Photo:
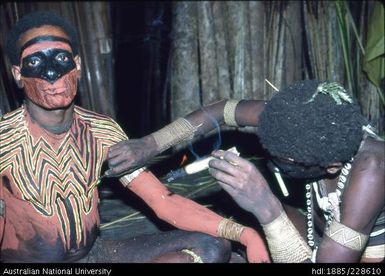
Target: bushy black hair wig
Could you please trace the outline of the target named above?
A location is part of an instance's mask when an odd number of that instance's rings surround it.
[[[76,29],[68,22],[54,13],[46,11],[37,11],[26,15],[19,20],[8,34],[6,45],[6,52],[10,60],[13,65],[19,65],[20,51],[22,45],[18,45],[18,42],[22,34],[29,30],[33,28],[38,27],[45,25],[49,25],[58,27],[62,29],[69,37],[71,44],[72,50],[75,57],[78,53],[78,47],[79,47]]]
[[[362,126],[366,124],[366,120],[361,114],[356,104],[343,101],[339,104],[327,93],[316,93],[318,87],[321,83],[315,80],[305,80],[293,84],[278,92],[267,104],[261,115],[257,132],[261,143],[271,156],[286,159],[290,158],[298,162],[309,166],[314,165],[325,167],[334,162],[345,162],[351,159],[358,149],[363,136]]]

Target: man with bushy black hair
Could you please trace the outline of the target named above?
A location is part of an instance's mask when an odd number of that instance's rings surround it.
[[[314,80],[305,80],[294,83],[275,94],[270,101],[242,100],[223,100],[191,113],[183,118],[191,124],[195,131],[190,136],[178,137],[175,130],[178,125],[174,122],[162,129],[141,139],[121,142],[111,147],[109,154],[110,175],[116,174],[136,166],[142,166],[156,154],[183,141],[190,141],[213,129],[215,125],[207,114],[216,119],[221,124],[232,126],[256,126],[259,141],[266,150],[269,166],[286,192],[281,174],[305,182],[306,196],[305,216],[292,207],[284,205],[272,191],[266,179],[251,162],[228,151],[216,150],[211,155],[216,158],[209,163],[209,171],[223,189],[227,191],[242,208],[252,213],[262,225],[273,262],[379,262],[384,260],[385,250],[385,195],[384,140],[378,137],[362,115],[352,98],[342,86],[333,82],[321,82]]]
[[[0,124],[0,234],[1,262],[213,262],[228,262],[232,248],[226,239],[237,240],[247,247],[249,260],[253,262],[268,261],[269,257],[257,231],[224,218],[191,200],[172,193],[150,172],[145,167],[119,177],[122,184],[141,198],[152,208],[156,215],[180,230],[138,236],[125,240],[104,240],[98,237],[100,222],[98,207],[99,197],[97,187],[100,181],[102,163],[106,160],[109,148],[118,142],[127,140],[127,136],[116,122],[107,116],[84,109],[74,104],[81,67],[76,30],[63,19],[54,14],[46,12],[34,12],[19,20],[9,34],[7,51],[12,63],[12,74],[19,87],[24,91],[25,101],[21,107],[1,117]],[[188,124],[181,128],[188,129]]]

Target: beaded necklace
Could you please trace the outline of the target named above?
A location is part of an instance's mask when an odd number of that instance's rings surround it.
[[[326,231],[331,223],[334,217],[338,222],[340,219],[340,210],[339,206],[341,202],[341,196],[345,187],[348,175],[350,171],[352,159],[344,165],[341,171],[337,184],[336,191],[331,193],[327,194],[326,189],[320,185],[320,187],[318,186],[318,182],[314,182],[311,184],[306,184],[306,205],[307,217],[307,242],[313,251],[317,249],[314,239],[314,233],[313,196],[313,189],[314,189],[317,199],[320,208],[325,211],[325,217],[327,222],[326,227]],[[320,193],[323,193],[321,198]]]

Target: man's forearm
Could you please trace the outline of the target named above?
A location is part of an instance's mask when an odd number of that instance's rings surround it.
[[[222,219],[222,217],[205,207],[191,200],[172,193],[151,173],[146,171],[141,173],[129,183],[126,187],[143,199],[156,214],[160,218],[180,229],[191,231],[197,231],[216,236],[218,224]]]
[[[198,140],[206,136],[206,134],[224,124],[229,124],[233,126],[257,126],[259,115],[264,108],[265,102],[252,100],[248,101],[223,100],[195,111],[182,118],[176,120],[170,124],[155,132],[140,139],[133,139],[122,141],[114,145],[109,149],[108,158],[109,170],[104,174],[107,176],[116,176],[124,173],[129,173],[138,168],[151,165],[153,157],[174,146]]]
[[[154,211],[159,218],[182,230],[202,232],[216,237],[220,237],[240,242],[251,250],[251,261],[268,261],[268,254],[263,241],[253,229],[246,227],[235,222],[224,218],[207,208],[189,199],[172,193],[150,172],[141,172],[127,187],[145,201]]]
[[[182,118],[180,118],[163,128],[149,135],[153,138],[156,143],[159,153],[183,142],[198,138],[213,130],[220,125],[239,126],[257,126],[260,113],[263,111],[265,105],[265,101],[249,100],[243,100],[239,101],[235,100],[223,100],[216,103],[204,107],[189,114]]]

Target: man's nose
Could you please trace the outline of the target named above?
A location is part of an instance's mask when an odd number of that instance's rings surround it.
[[[52,84],[58,79],[61,77],[61,74],[52,68],[47,68],[44,74],[44,79],[51,83]]]

